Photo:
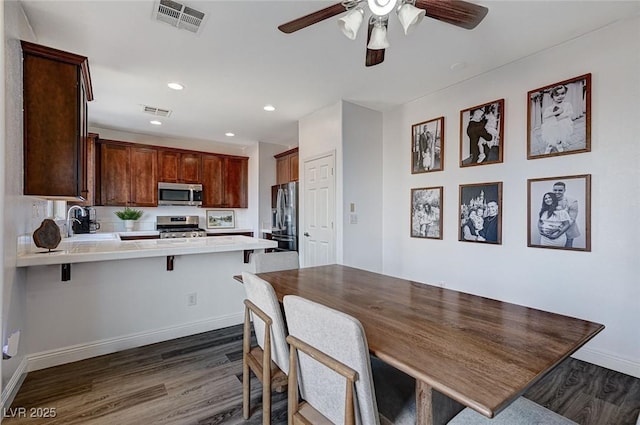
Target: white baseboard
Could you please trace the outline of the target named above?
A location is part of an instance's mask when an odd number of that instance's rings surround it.
[[[3,412],[10,406],[21,385],[25,378],[28,371],[28,360],[25,356],[18,366],[18,367],[6,385],[2,390],[0,401],[0,406]]]
[[[184,324],[178,326],[142,332],[119,337],[106,339],[85,344],[80,344],[28,355],[28,372],[55,366],[128,349],[209,331],[243,323],[244,317],[243,312],[230,315]]]
[[[572,355],[572,357],[609,369],[639,378],[640,378],[640,364],[638,361],[634,361],[617,356],[613,354],[588,348],[583,348]]]

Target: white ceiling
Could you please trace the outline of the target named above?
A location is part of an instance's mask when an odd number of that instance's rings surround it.
[[[205,1],[185,0],[180,2],[208,14],[198,35],[153,20],[154,0],[98,1],[19,0],[33,29],[38,43],[89,57],[95,101],[89,104],[90,126],[144,134],[250,145],[259,141],[289,146],[297,144],[297,120],[321,108],[342,99],[377,110],[389,109],[589,32],[621,19],[640,14],[640,1],[477,1],[490,9],[488,15],[476,29],[470,31],[427,18],[408,36],[404,35],[395,16],[391,17],[388,36],[391,45],[382,64],[369,68],[364,66],[366,31],[364,24],[355,41],[348,40],[338,30],[335,17],[288,35],[277,30],[278,25],[333,4],[337,1]],[[142,112],[142,104],[168,109],[173,113],[159,127],[148,124],[153,116]],[[180,92],[169,90],[166,83],[179,80],[186,88]],[[269,103],[277,107],[276,112],[264,112],[262,107]],[[232,139],[223,135],[229,131],[237,134]],[[451,69],[455,63],[464,63],[464,67]]]

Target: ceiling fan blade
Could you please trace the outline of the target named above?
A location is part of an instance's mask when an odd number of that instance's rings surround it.
[[[296,19],[281,25],[277,28],[281,31],[288,34],[299,30],[332,17],[346,11],[346,9],[341,2]]]
[[[415,6],[426,10],[426,16],[467,29],[473,29],[481,22],[488,12],[488,8],[476,4],[460,0],[416,0]]]
[[[366,51],[366,59],[365,64],[367,67],[374,66],[383,62],[385,54],[385,49],[380,49],[374,50],[367,48]],[[374,22],[370,22],[368,27],[367,46],[370,40],[372,31],[374,26]],[[387,20],[383,25],[387,26],[388,22]]]

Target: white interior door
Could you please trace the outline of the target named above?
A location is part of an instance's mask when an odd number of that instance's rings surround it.
[[[325,156],[315,158],[304,162],[304,223],[300,237],[303,247],[303,266],[308,267],[327,264],[332,264],[336,262],[335,213],[335,157],[332,153]]]

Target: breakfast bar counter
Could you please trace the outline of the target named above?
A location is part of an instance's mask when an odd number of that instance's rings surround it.
[[[240,251],[249,252],[253,250],[273,248],[277,246],[277,242],[268,240],[238,235],[192,238],[121,240],[118,233],[99,233],[101,234],[79,235],[63,239],[56,249],[49,252],[45,249],[36,247],[29,238],[23,238],[18,244],[17,267],[66,264],[155,257]]]

